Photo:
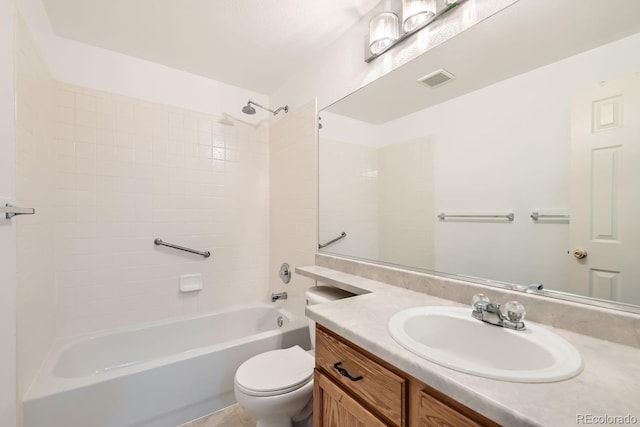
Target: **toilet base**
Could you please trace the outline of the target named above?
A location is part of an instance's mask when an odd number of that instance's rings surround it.
[[[242,392],[236,383],[235,392],[236,400],[240,406],[257,420],[257,427],[303,427],[297,422],[299,418],[306,419],[312,411],[313,387],[313,379],[297,390],[280,395],[261,397],[248,395]],[[297,421],[293,421],[294,417]]]
[[[311,413],[304,418],[299,420],[295,420],[295,418],[292,422],[292,426],[295,427],[314,427],[313,424],[313,414]]]

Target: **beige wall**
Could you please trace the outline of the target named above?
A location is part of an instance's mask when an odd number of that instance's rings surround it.
[[[14,218],[17,230],[17,338],[18,393],[19,399],[25,393],[55,339],[55,308],[56,294],[54,276],[54,227],[55,211],[54,206],[55,188],[53,155],[54,151],[52,137],[54,83],[21,17],[16,22],[16,109],[17,113],[16,176],[16,205],[36,208],[36,214]]]
[[[291,111],[280,120],[272,125],[269,130],[270,180],[270,235],[269,288],[270,292],[288,291],[289,300],[277,303],[298,315],[304,315],[305,300],[304,291],[315,283],[310,279],[294,274],[288,285],[281,282],[278,273],[281,264],[286,261],[291,267],[313,265],[317,245],[316,230],[316,137],[317,121],[316,104],[315,100]]]
[[[0,344],[0,404],[0,424],[4,427],[14,427],[16,422],[16,296],[15,221],[7,221],[0,216]],[[0,188],[0,198],[10,199],[14,195],[15,187],[15,126],[14,39],[15,1],[11,0],[0,1],[0,118]]]

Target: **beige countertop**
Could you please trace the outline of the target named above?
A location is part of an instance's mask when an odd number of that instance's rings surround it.
[[[579,415],[598,417],[632,416],[640,426],[640,349],[602,340],[546,325],[541,325],[564,338],[576,347],[583,357],[585,366],[583,372],[576,377],[561,382],[532,384],[493,380],[462,373],[425,360],[401,347],[389,334],[387,324],[392,315],[406,308],[429,305],[438,306],[462,306],[455,302],[319,266],[297,267],[296,272],[312,279],[356,293],[355,297],[307,307],[306,316],[407,373],[504,426],[540,426],[559,427],[575,425],[590,425],[585,421],[579,422]],[[615,425],[615,419],[609,418],[608,423],[599,418],[589,424]]]

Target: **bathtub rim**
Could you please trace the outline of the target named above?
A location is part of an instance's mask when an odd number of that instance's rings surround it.
[[[281,334],[291,330],[308,326],[308,319],[298,316],[283,308],[264,303],[238,305],[218,310],[194,314],[176,316],[154,321],[140,323],[133,325],[107,329],[99,332],[80,335],[72,337],[61,338],[55,341],[27,390],[22,398],[23,404],[28,401],[43,398],[54,394],[89,386],[121,377],[141,372],[184,360],[197,357],[212,352]],[[216,344],[183,351],[93,375],[76,377],[59,377],[54,374],[54,370],[59,357],[65,350],[79,342],[119,333],[134,331],[180,322],[200,319],[214,315],[244,310],[250,308],[269,308],[283,315],[289,321],[281,327]]]

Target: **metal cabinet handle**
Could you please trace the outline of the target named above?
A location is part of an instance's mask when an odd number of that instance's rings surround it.
[[[343,362],[338,362],[333,365],[336,370],[343,376],[348,378],[353,381],[358,381],[363,379],[363,377],[361,376],[354,377],[349,374],[347,370],[340,366]]]

